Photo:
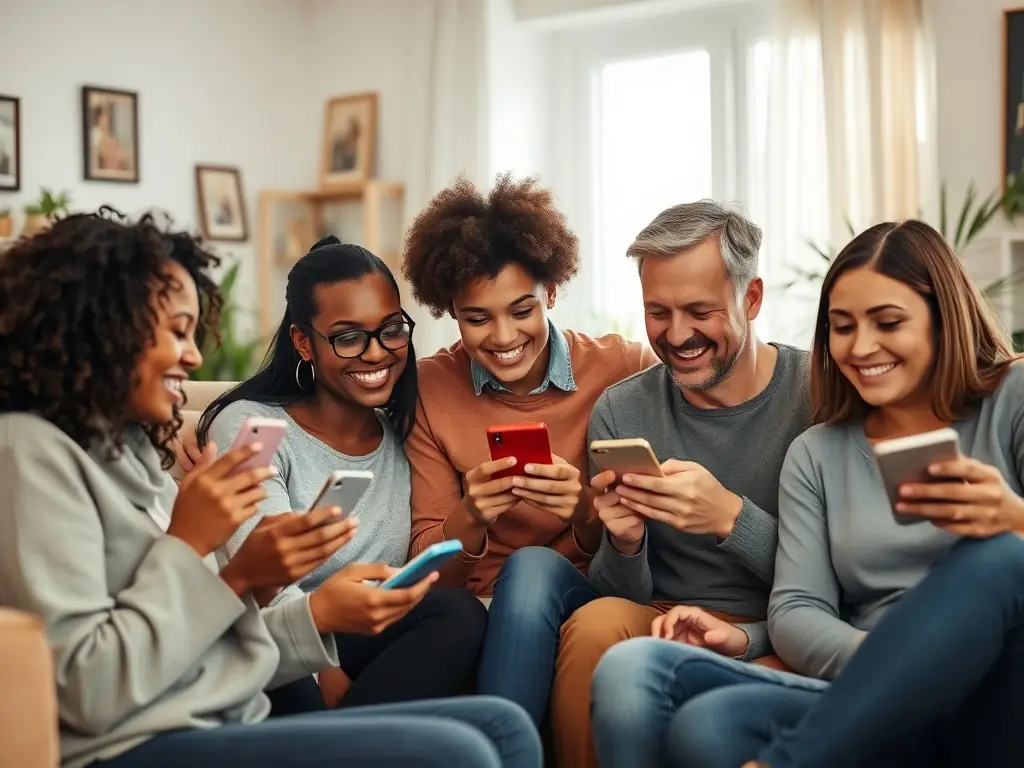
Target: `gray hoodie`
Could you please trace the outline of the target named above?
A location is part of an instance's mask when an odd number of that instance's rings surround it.
[[[123,455],[110,461],[102,448],[87,453],[52,423],[30,414],[0,414],[0,604],[40,615],[45,622],[55,665],[62,763],[72,768],[117,755],[164,731],[262,721],[270,709],[264,691],[338,664],[333,638],[317,634],[307,599],[289,601],[261,611],[250,596],[240,599],[219,577],[214,556],[203,559],[179,539],[165,535],[159,522],[173,507],[177,488],[160,466],[158,454],[139,429],[129,434]]]

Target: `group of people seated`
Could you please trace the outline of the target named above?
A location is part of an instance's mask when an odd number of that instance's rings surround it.
[[[757,264],[762,232],[741,214],[709,200],[678,205],[659,213],[627,250],[639,269],[649,345],[557,328],[548,314],[580,266],[577,240],[547,189],[506,175],[486,194],[461,179],[433,199],[407,232],[403,271],[419,304],[458,321],[459,343],[417,361],[414,326],[387,264],[362,247],[326,236],[288,272],[284,315],[260,370],[212,402],[195,428],[182,429],[183,387],[224,306],[211,272],[219,260],[191,235],[110,211],[68,216],[0,258],[0,604],[42,616],[54,657],[62,762],[70,768],[429,766],[540,768],[543,731],[561,768],[1024,765],[1024,372],[1004,331],[940,234],[920,221],[880,223],[855,237],[834,260],[822,285],[811,352],[759,340],[754,329],[765,295]],[[930,466],[931,481],[904,483],[891,500],[873,452],[880,441],[954,428],[960,453]],[[516,466],[489,453],[488,427],[528,422],[547,425],[552,463]],[[661,465],[658,473],[598,471],[587,450],[592,440],[645,438]],[[325,478],[338,469],[373,473],[368,489],[353,510],[315,506]],[[409,587],[380,586],[412,557],[445,540],[462,545],[452,561]],[[268,466],[255,462],[262,446],[229,447],[249,418],[281,419],[288,427]],[[179,485],[167,471],[177,462],[185,472]]]

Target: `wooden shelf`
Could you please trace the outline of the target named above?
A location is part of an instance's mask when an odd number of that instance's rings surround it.
[[[259,331],[262,338],[267,338],[273,331],[278,318],[274,317],[272,309],[277,303],[273,294],[275,290],[274,267],[285,265],[275,252],[273,212],[276,206],[290,205],[304,207],[308,220],[308,230],[312,233],[310,242],[301,244],[303,253],[325,232],[324,208],[337,205],[358,205],[362,207],[362,237],[359,243],[396,269],[400,255],[393,249],[385,251],[382,212],[386,200],[398,205],[400,222],[404,203],[405,185],[401,182],[378,180],[368,180],[342,186],[309,190],[262,190],[258,195],[259,235],[259,288],[260,292]]]

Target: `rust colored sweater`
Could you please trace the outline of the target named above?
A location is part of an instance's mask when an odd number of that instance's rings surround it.
[[[650,348],[615,335],[594,338],[565,330],[577,391],[568,392],[552,387],[541,393],[525,396],[497,393],[486,388],[479,396],[474,393],[469,356],[460,343],[418,362],[420,399],[415,430],[404,445],[411,469],[412,555],[444,539],[442,526],[449,513],[460,504],[464,493],[463,479],[470,470],[490,459],[485,430],[491,425],[540,421],[547,424],[552,451],[580,469],[584,480],[588,479],[587,429],[592,407],[607,387],[658,362]],[[523,501],[501,516],[487,532],[484,551],[478,556],[463,552],[442,569],[439,585],[466,588],[479,595],[490,595],[498,573],[506,558],[518,548],[534,545],[553,547],[583,571],[593,555],[579,548],[571,527],[560,519]]]

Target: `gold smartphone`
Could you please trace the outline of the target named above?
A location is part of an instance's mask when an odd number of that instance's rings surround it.
[[[625,474],[663,476],[660,464],[654,451],[646,440],[641,438],[592,441],[590,451],[595,464],[600,471],[613,471],[618,479]]]

